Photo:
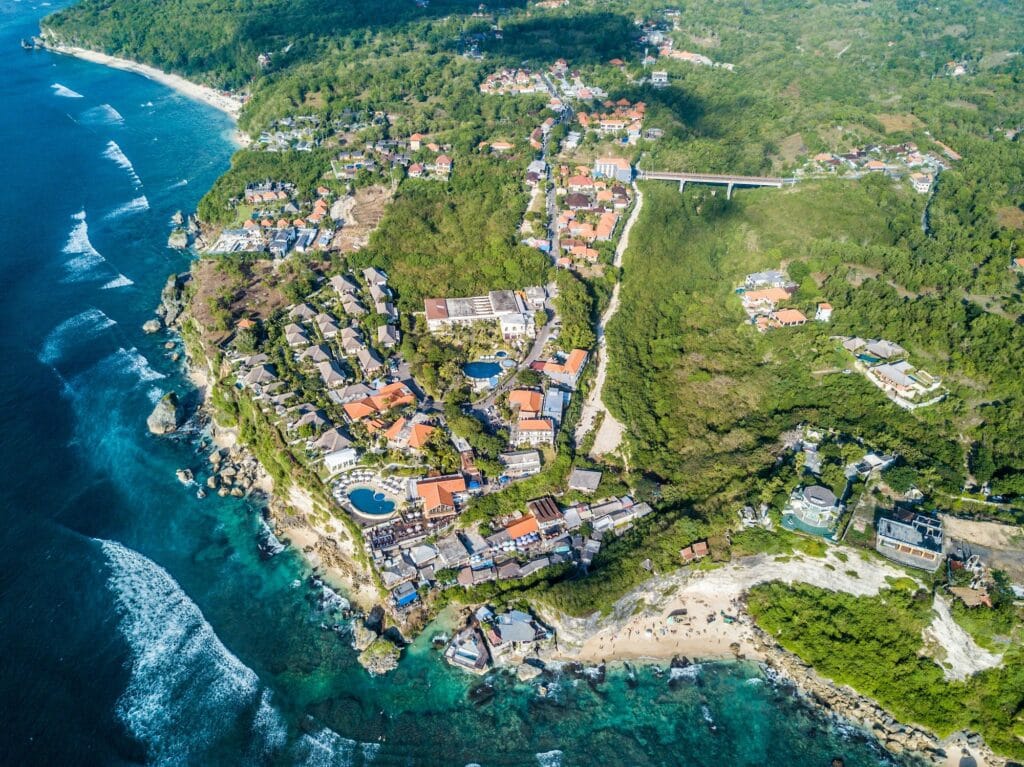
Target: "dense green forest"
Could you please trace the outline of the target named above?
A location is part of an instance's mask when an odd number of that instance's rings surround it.
[[[874,597],[855,597],[810,586],[773,583],[752,588],[747,604],[756,621],[781,644],[839,684],[847,684],[875,699],[900,720],[919,723],[943,735],[961,728],[979,731],[994,750],[1018,758],[1024,757],[1024,722],[1020,719],[1024,705],[1024,653],[1019,645],[1009,649],[1000,668],[983,671],[962,682],[945,680],[941,667],[922,653],[922,629],[932,621],[932,596],[928,591],[887,590]]]

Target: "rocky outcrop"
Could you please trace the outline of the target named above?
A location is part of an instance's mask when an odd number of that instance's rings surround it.
[[[382,675],[397,668],[401,652],[400,648],[384,637],[380,636],[374,639],[372,643],[363,650],[358,657],[359,662],[371,675]]]
[[[161,318],[166,326],[174,327],[181,317],[185,309],[186,301],[184,290],[190,278],[189,273],[170,275],[161,292],[161,299],[156,311],[157,316]]]
[[[160,331],[162,327],[162,322],[158,319],[149,319],[142,325],[142,329],[145,333],[150,334],[156,333]]]
[[[163,435],[175,432],[182,420],[181,408],[177,395],[172,391],[162,397],[156,405],[147,419],[147,426],[152,434]]]
[[[376,633],[370,629],[361,621],[356,620],[353,624],[352,630],[353,634],[352,646],[357,651],[362,652],[369,648],[378,637]]]
[[[168,247],[175,249],[183,250],[188,247],[190,240],[190,235],[184,228],[175,228],[168,237]]]

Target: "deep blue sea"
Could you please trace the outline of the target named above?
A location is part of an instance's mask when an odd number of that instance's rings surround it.
[[[163,347],[169,337],[142,333],[167,274],[187,268],[188,256],[165,248],[171,214],[189,209],[230,161],[229,119],[141,77],[44,52],[23,53],[17,41],[33,33],[50,5],[0,0],[0,137],[4,171],[0,188],[0,442],[3,458],[0,537],[0,765],[179,765],[793,765],[825,767],[838,754],[851,766],[887,764],[879,747],[855,730],[827,723],[788,692],[762,679],[757,668],[735,664],[707,665],[673,684],[654,668],[612,672],[601,685],[567,675],[550,680],[552,694],[542,699],[535,686],[496,676],[494,699],[476,706],[466,694],[481,681],[450,670],[422,637],[393,675],[373,680],[357,665],[346,635],[331,630],[302,560],[290,551],[262,560],[257,547],[259,512],[245,500],[201,499],[175,479],[176,468],[204,469],[195,432],[169,439],[149,437],[143,422],[156,398],[169,389],[189,390],[181,370]]]

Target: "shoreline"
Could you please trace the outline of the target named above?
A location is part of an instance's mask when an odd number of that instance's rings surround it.
[[[230,117],[236,125],[245,101],[240,96],[191,81],[179,75],[169,73],[149,65],[88,49],[51,42],[44,37],[45,48],[57,54],[66,55],[93,63],[137,74],[167,87],[179,94],[214,108]],[[236,129],[234,138],[239,145],[244,146],[251,142],[249,138]]]

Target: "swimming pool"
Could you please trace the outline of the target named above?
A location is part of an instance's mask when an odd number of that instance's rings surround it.
[[[501,371],[501,367],[498,363],[479,360],[463,365],[463,372],[468,378],[481,380],[490,379],[500,375]]]
[[[385,494],[367,487],[360,487],[349,491],[347,495],[354,508],[364,514],[371,516],[387,516],[395,511],[395,502],[389,499]]]

